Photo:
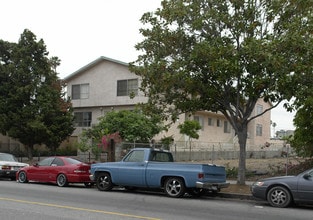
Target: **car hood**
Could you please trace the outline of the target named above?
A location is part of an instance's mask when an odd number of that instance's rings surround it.
[[[264,181],[262,182],[269,181],[275,181],[286,180],[295,178],[297,176],[279,176],[275,177],[272,177],[259,180],[257,181],[259,182]]]
[[[7,161],[0,161],[0,166],[5,166],[3,165],[8,166],[22,167],[29,166],[28,164],[19,162]]]

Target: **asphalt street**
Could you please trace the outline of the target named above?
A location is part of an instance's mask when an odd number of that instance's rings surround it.
[[[167,197],[164,193],[157,192],[137,191],[127,191],[119,188],[109,192],[101,192],[94,188],[86,188],[82,185],[72,185],[68,187],[57,187],[56,185],[32,183],[23,184],[12,181],[0,180],[0,219],[47,220],[66,219],[64,220],[123,219],[147,219],[151,220],[164,219],[172,220],[181,219],[201,219],[205,220],[212,219],[224,220],[229,219],[236,220],[249,219],[253,220],[264,219],[286,220],[303,219],[312,219],[312,207],[293,207],[285,209],[273,208],[264,202],[246,199],[231,198],[211,197],[196,198],[185,196],[187,197],[176,199]]]

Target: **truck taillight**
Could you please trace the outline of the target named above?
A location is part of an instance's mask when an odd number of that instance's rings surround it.
[[[203,179],[204,177],[204,173],[198,173],[198,179]]]

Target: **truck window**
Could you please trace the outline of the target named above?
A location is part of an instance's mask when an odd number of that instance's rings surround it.
[[[164,152],[152,151],[150,157],[150,161],[165,162],[173,162],[173,159],[172,154],[168,153],[169,152]]]
[[[144,151],[142,150],[134,150],[136,151],[132,151],[124,160],[126,162],[143,162],[144,160]]]

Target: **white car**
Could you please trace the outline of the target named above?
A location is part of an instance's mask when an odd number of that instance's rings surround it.
[[[28,164],[19,162],[18,161],[12,154],[4,153],[0,153],[0,178],[6,177],[4,178],[10,178],[11,180],[15,180],[16,178],[16,172],[21,168],[26,166],[30,166]]]

